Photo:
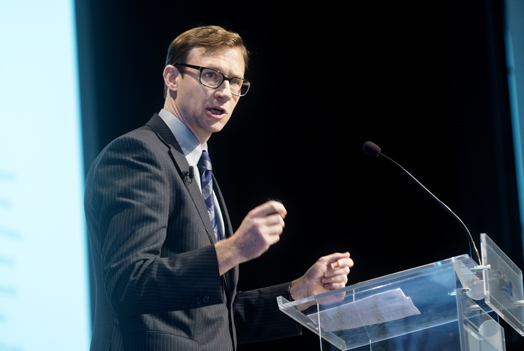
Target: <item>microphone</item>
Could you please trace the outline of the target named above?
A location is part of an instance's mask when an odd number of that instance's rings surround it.
[[[363,148],[362,148],[364,153],[368,155],[368,156],[377,157],[380,155],[381,148],[377,146],[377,145],[370,141],[368,141],[364,143]]]
[[[477,257],[478,263],[481,264],[481,260],[480,255],[478,251],[472,236],[469,230],[460,218],[445,204],[433,194],[421,183],[412,175],[398,163],[381,152],[381,148],[372,142],[368,141],[363,144],[362,150],[365,154],[372,157],[377,157],[381,156],[385,158],[397,166],[405,172],[412,179],[428,194],[447,212],[453,217],[455,218],[467,235],[470,245],[470,249],[473,248]]]
[[[183,172],[184,180],[185,183],[187,184],[191,184],[194,177],[194,167],[192,166],[189,167],[189,172]]]

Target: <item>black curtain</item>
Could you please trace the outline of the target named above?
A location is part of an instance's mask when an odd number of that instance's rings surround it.
[[[87,170],[97,153],[112,139],[143,124],[164,106],[162,72],[168,43],[178,34],[197,25],[217,24],[241,33],[251,53],[251,64],[245,76],[253,82],[252,90],[240,102],[228,126],[209,141],[215,172],[225,196],[234,225],[238,225],[246,213],[267,198],[279,198],[287,207],[289,214],[281,241],[258,259],[242,265],[240,289],[244,290],[292,280],[304,273],[318,257],[336,251],[350,251],[356,264],[350,275],[351,284],[470,252],[466,236],[457,223],[400,171],[383,159],[370,158],[361,152],[362,143],[370,139],[382,147],[382,151],[405,167],[462,218],[479,244],[479,234],[485,232],[522,268],[523,257],[505,65],[503,0],[376,2],[347,3],[327,2],[308,4],[302,2],[196,1],[77,1],[82,107]],[[318,338],[306,330],[302,337],[243,346],[241,350],[318,350]],[[522,350],[522,339],[506,327],[507,350]]]

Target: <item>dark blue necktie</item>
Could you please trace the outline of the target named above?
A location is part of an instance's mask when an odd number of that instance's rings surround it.
[[[211,161],[207,152],[203,151],[200,159],[197,165],[201,176],[201,181],[202,193],[207,209],[213,228],[217,241],[221,239],[218,233],[215,215],[214,203],[212,177],[212,168]]]

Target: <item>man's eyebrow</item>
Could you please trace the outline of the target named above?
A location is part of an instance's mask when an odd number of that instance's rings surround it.
[[[205,65],[207,64],[198,65],[198,66],[215,70],[226,76],[230,78],[239,78],[244,79],[244,78],[243,74],[237,75],[236,74],[230,75],[226,75],[223,70],[219,69],[217,66],[212,63],[208,63],[210,64]]]

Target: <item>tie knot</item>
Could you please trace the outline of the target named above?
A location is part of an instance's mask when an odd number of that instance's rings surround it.
[[[205,171],[212,171],[212,168],[211,161],[207,152],[205,151],[203,151],[200,159],[197,165],[200,173],[202,173]]]

